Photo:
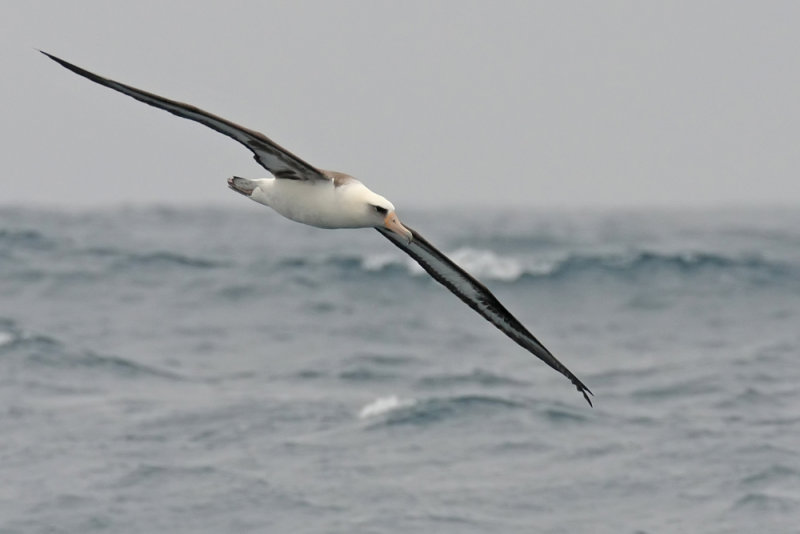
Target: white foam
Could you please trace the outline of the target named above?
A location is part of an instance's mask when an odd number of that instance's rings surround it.
[[[15,339],[15,335],[9,332],[4,332],[0,331],[0,346],[3,346],[12,343]]]
[[[471,248],[460,248],[448,254],[453,261],[476,277],[511,282],[520,278],[525,273],[525,267],[517,259],[500,256],[491,251]],[[367,256],[362,259],[362,266],[366,271],[377,272],[394,265],[404,265],[411,276],[423,275],[426,271],[412,259],[406,259],[395,254],[376,254]],[[553,269],[553,264],[549,263],[534,267],[544,274]]]
[[[391,411],[400,408],[412,406],[417,402],[413,399],[401,399],[394,395],[385,397],[381,397],[366,405],[361,409],[358,415],[361,419],[377,416]]]
[[[524,268],[516,259],[500,256],[490,251],[468,248],[461,248],[454,251],[450,256],[452,260],[477,277],[481,277],[504,281],[514,281],[520,278],[524,272]]]
[[[362,259],[362,266],[366,271],[377,272],[393,265],[403,265],[407,268],[408,272],[412,275],[424,274],[424,270],[412,259],[408,259],[393,253],[388,253],[384,254],[380,254],[368,255]]]
[[[390,254],[379,254],[369,255],[363,258],[362,263],[362,267],[368,271],[380,271],[393,264],[399,264],[398,256],[395,254]]]

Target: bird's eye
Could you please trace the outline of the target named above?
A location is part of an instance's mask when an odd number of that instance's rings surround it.
[[[379,213],[384,215],[388,213],[388,211],[386,208],[379,206],[375,205],[377,206],[373,206],[376,210]]]

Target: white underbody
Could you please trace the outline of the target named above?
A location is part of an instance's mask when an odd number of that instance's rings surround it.
[[[382,221],[375,217],[374,209],[370,209],[369,203],[389,203],[386,199],[374,193],[356,180],[337,187],[330,181],[306,181],[270,178],[251,180],[256,186],[249,197],[255,201],[268,206],[289,219],[312,226],[324,228],[354,228],[374,226]]]

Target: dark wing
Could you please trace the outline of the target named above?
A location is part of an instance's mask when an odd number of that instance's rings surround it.
[[[188,104],[175,101],[99,76],[45,52],[40,52],[73,72],[99,84],[120,92],[147,104],[167,111],[177,116],[198,122],[237,141],[252,151],[257,162],[277,178],[300,180],[318,180],[331,181],[322,172],[284,149],[261,133],[241,126]]]
[[[408,254],[434,278],[518,344],[536,356],[548,365],[568,378],[584,396],[588,403],[592,405],[589,395],[591,391],[538,341],[498,300],[486,287],[429,243],[418,233],[406,225],[413,235],[410,243],[396,233],[382,227],[375,228],[394,244]]]

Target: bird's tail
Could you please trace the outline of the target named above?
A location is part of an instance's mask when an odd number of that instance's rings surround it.
[[[228,184],[229,188],[241,194],[249,197],[255,189],[257,185],[256,181],[245,178],[235,176],[228,179]]]

